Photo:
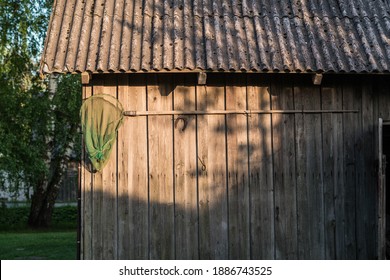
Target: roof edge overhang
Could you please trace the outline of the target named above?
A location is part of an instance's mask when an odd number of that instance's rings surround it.
[[[316,70],[318,71],[308,70],[305,71],[297,70],[292,71],[288,70],[269,70],[267,69],[259,71],[257,70],[223,70],[201,69],[163,69],[159,70],[155,69],[149,70],[136,70],[122,71],[123,70],[114,71],[116,70],[102,71],[99,70],[95,71],[86,70],[88,71],[78,71],[56,70],[48,70],[47,65],[43,65],[40,70],[40,75],[55,74],[76,74],[89,73],[90,75],[107,74],[165,74],[169,73],[173,74],[206,73],[221,73],[252,74],[308,74],[315,75],[313,74],[334,75],[341,75],[345,74],[352,75],[390,75],[390,70],[380,71],[359,71],[332,71],[334,70],[328,71]]]

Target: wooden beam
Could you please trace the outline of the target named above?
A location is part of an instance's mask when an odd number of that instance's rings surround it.
[[[173,110],[171,111],[124,111],[122,115],[132,117],[140,116],[144,116],[167,115],[219,115],[240,114],[248,115],[253,114],[309,114],[332,113],[359,113],[359,110],[224,110],[192,111]]]
[[[316,85],[321,85],[323,76],[322,74],[315,74],[313,77],[313,84]]]
[[[207,74],[204,72],[199,72],[198,75],[198,85],[205,85],[207,80]]]
[[[81,74],[81,81],[83,85],[88,85],[90,82],[91,78],[91,74],[88,72],[84,72],[82,73]]]

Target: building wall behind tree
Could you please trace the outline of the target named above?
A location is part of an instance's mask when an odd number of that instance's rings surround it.
[[[18,205],[21,203],[28,203],[30,200],[33,193],[33,187],[26,187],[25,182],[16,182],[4,181],[1,189],[0,190],[0,201],[8,205]],[[65,173],[61,184],[59,193],[56,202],[61,203],[77,203],[78,187],[78,168],[79,162],[70,162]]]

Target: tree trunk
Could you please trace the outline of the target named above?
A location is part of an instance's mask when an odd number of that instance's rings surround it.
[[[37,192],[34,193],[32,200],[30,212],[28,223],[29,226],[35,228],[40,228],[49,227],[51,223],[51,219],[54,208],[55,199],[53,200],[49,199],[45,192],[40,191],[39,193]],[[50,197],[57,194],[53,193]]]
[[[66,166],[66,157],[65,155],[60,159],[56,159],[52,164],[51,175],[49,180],[43,180],[35,189],[32,198],[30,213],[28,221],[28,226],[36,228],[45,227],[49,227],[51,224],[51,220],[54,208],[55,202],[59,192],[62,180],[63,174],[65,170]]]
[[[34,193],[32,197],[30,212],[28,221],[28,225],[35,228],[42,227],[48,227],[51,223],[51,219],[54,208],[55,201],[59,192],[60,185],[62,177],[61,162],[64,156],[66,149],[61,149],[63,152],[59,155],[61,158],[54,156],[55,131],[55,117],[54,112],[56,108],[53,104],[50,107],[51,111],[49,113],[49,120],[45,140],[47,148],[45,158],[46,165],[48,169],[48,174],[42,174],[40,179],[34,187]],[[57,90],[58,81],[56,75],[50,75],[48,84],[49,94],[49,99],[51,103]]]
[[[28,223],[29,227],[49,227],[51,224],[51,219],[56,199],[58,195],[63,178],[63,175],[66,170],[72,150],[71,148],[75,139],[72,137],[77,130],[77,124],[72,124],[69,130],[69,138],[66,139],[61,148],[59,152],[54,156],[52,152],[53,157],[50,162],[49,175],[38,183],[34,191],[32,198],[30,213]]]

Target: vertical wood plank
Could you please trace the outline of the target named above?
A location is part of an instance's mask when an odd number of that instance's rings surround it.
[[[228,230],[226,176],[226,146],[225,123],[225,116],[208,115],[198,117],[198,154],[199,216],[200,259],[228,259]],[[224,80],[219,80],[213,81],[208,76],[208,86],[197,86],[197,108],[202,111],[211,110],[225,110],[225,104]]]
[[[340,258],[351,259],[356,259],[356,191],[357,187],[356,182],[356,163],[355,146],[357,143],[357,137],[356,133],[358,129],[359,121],[358,117],[352,114],[343,114],[344,142],[344,181],[345,195],[343,199],[344,203],[344,216],[343,222],[345,223],[344,242],[345,248],[344,255]],[[359,101],[357,98],[354,85],[351,83],[351,79],[345,79],[343,86],[343,109],[355,109],[359,110]]]
[[[374,143],[374,156],[375,166],[378,166],[378,169],[375,169],[374,174],[374,184],[378,188],[373,188],[374,192],[376,209],[374,209],[375,220],[376,240],[376,250],[375,254],[374,259],[382,259],[379,250],[381,242],[380,233],[380,215],[379,211],[380,207],[380,194],[381,188],[380,177],[380,169],[381,163],[379,159],[380,150],[381,144],[379,140],[381,132],[380,124],[379,107],[379,101],[383,102],[381,96],[383,92],[379,89],[384,86],[383,79],[379,79],[372,85],[372,89],[374,93],[373,98],[373,103],[374,131],[374,135],[373,139]]]
[[[386,121],[390,121],[390,109],[389,111],[390,97],[389,90],[390,86],[390,82],[388,78],[383,77],[379,82],[378,79],[374,85],[375,91],[375,92],[380,98],[379,97],[378,111],[379,117]]]
[[[93,222],[92,227],[93,232],[92,234],[93,238],[92,251],[92,259],[99,260],[103,259],[103,234],[102,225],[104,222],[102,215],[103,201],[103,184],[102,173],[93,173],[92,187],[93,189],[93,205],[92,207],[93,211],[92,218]]]
[[[117,252],[118,231],[117,222],[117,157],[117,138],[112,147],[112,151],[110,155],[110,158],[105,166],[100,173],[102,173],[103,187],[102,193],[103,197],[102,204],[102,223],[100,227],[102,235],[102,242],[103,246],[102,250],[102,258],[106,260],[118,259]],[[104,93],[117,98],[117,80],[116,75],[111,74],[106,76],[105,75],[104,86]]]
[[[93,199],[92,210],[92,228],[93,234],[92,255],[92,259],[98,260],[103,259],[103,235],[102,224],[104,224],[103,213],[103,199],[104,195],[103,190],[103,172],[94,172],[92,178]],[[93,81],[93,95],[102,94],[104,93],[104,83],[102,78],[99,74]]]
[[[337,259],[339,255],[337,247],[343,247],[344,241],[343,235],[344,229],[343,223],[338,214],[339,211],[343,212],[342,198],[344,178],[343,163],[343,144],[342,121],[343,119],[342,114],[328,113],[322,114],[323,158],[324,202],[325,242],[325,259]],[[332,83],[322,87],[322,110],[342,110],[342,92],[339,83]]]
[[[375,169],[376,163],[374,125],[374,98],[372,88],[373,78],[366,78],[362,80],[360,79],[361,83],[357,82],[359,86],[358,92],[361,97],[361,127],[358,131],[360,134],[358,145],[356,146],[358,158],[357,163],[357,186],[356,201],[357,253],[357,259],[374,259],[376,255],[376,243],[374,238],[367,238],[373,235],[376,224],[376,219],[375,208],[371,206],[376,204],[376,194],[374,186],[376,186],[376,174]]]
[[[275,208],[275,259],[298,259],[297,228],[296,179],[295,154],[295,118],[293,114],[276,114],[272,115],[273,133],[274,174]],[[272,97],[272,109],[286,109],[290,110],[294,109],[293,93],[291,80],[287,78],[282,79],[279,77],[273,80],[271,89]]]
[[[389,233],[390,225],[386,218],[386,202],[387,204],[387,209],[390,209],[389,206],[390,201],[389,198],[389,190],[386,190],[385,180],[390,180],[389,175],[386,179],[386,173],[388,174],[389,166],[387,163],[386,172],[381,171],[379,168],[376,173],[376,184],[378,187],[375,195],[376,197],[376,216],[375,220],[376,222],[377,250],[375,258],[381,259],[385,259],[386,253],[386,228]],[[381,169],[383,162],[382,154],[383,150],[380,149],[383,148],[380,144],[383,140],[382,130],[383,122],[384,121],[390,121],[390,109],[389,111],[390,97],[389,91],[390,85],[390,80],[386,77],[376,78],[373,88],[375,95],[375,105],[374,109],[375,113],[375,127],[381,131],[376,131],[375,136],[375,156],[376,164]],[[386,155],[387,162],[389,162],[389,155]],[[383,121],[380,124],[379,122],[379,118]]]
[[[386,259],[386,251],[387,247],[386,240],[386,223],[387,225],[386,216],[386,174],[384,166],[386,158],[386,155],[384,155],[383,142],[384,144],[383,123],[383,119],[380,118],[378,121],[378,155],[378,183],[378,191],[377,195],[378,199],[377,220],[377,255],[378,259],[382,260]]]
[[[88,260],[93,258],[92,253],[92,243],[93,239],[92,230],[92,223],[93,225],[92,216],[93,195],[92,182],[92,174],[89,169],[88,156],[85,150],[84,144],[84,140],[83,138],[82,161],[82,172],[81,185],[82,189],[81,206],[81,246],[80,259]],[[92,96],[92,85],[83,85],[83,100],[91,96]]]
[[[148,136],[149,148],[149,177],[150,199],[150,259],[175,259],[174,224],[174,193],[173,170],[173,123],[172,116],[150,116],[148,123],[149,132]],[[173,87],[172,76],[154,75],[148,76],[148,110],[155,111],[172,110],[172,95]]]
[[[298,230],[298,259],[324,259],[325,255],[324,240],[324,223],[323,186],[322,149],[321,114],[304,114],[296,114],[295,120],[296,134],[296,158],[297,202]],[[294,87],[294,101],[296,110],[319,110],[321,105],[320,94],[319,87],[307,86],[296,81],[299,84]]]
[[[131,200],[136,198],[130,197],[129,184],[129,174],[132,171],[129,162],[129,149],[128,144],[133,135],[130,133],[132,120],[125,119],[120,131],[118,133],[118,246],[118,259],[131,259],[131,244],[130,240],[131,238],[130,227],[132,227],[131,210],[130,211]],[[129,99],[134,98],[129,96],[129,76],[125,75],[120,75],[118,78],[118,99],[121,103],[125,111],[130,109]],[[133,107],[132,110],[136,110]]]
[[[367,117],[370,119],[364,107],[365,100],[362,87],[366,86],[364,76],[363,79],[355,80],[354,78],[354,89],[353,87],[354,95],[354,100],[356,97],[361,109],[360,114],[354,116],[357,121],[355,135],[355,143],[354,147],[355,151],[356,184],[355,195],[355,212],[356,218],[355,222],[356,254],[356,259],[361,259],[361,254],[367,255],[367,249],[364,244],[367,242],[365,234],[365,224],[367,221],[369,208],[365,205],[369,204],[369,195],[366,191],[365,180],[366,176],[365,161],[370,159],[365,157],[366,153],[365,149],[370,150],[370,147],[364,147],[365,135],[364,127],[365,120],[362,118]],[[363,197],[365,201],[361,205]]]
[[[197,173],[196,133],[197,127],[196,117],[187,115],[185,116],[175,116],[174,129],[174,137],[175,141],[174,146],[175,190],[175,213],[176,259],[199,259],[198,240],[198,215],[197,204],[198,200],[197,181],[196,177]],[[191,77],[179,75],[175,78],[174,105],[174,110],[192,111],[196,110],[195,84],[195,80],[191,80]]]
[[[272,120],[271,115],[265,114],[249,115],[248,121],[249,153],[249,163],[250,171],[249,175],[250,191],[251,243],[252,259],[275,259],[275,235],[274,212],[275,208],[274,201],[272,142]],[[253,76],[248,74],[247,92],[248,90],[248,109],[253,110],[257,109],[264,110],[271,110],[271,104],[270,83]]]
[[[229,259],[250,259],[250,228],[249,205],[248,157],[248,137],[247,115],[226,115],[227,125],[227,170],[228,196],[229,230]],[[226,80],[226,110],[247,110],[246,82],[243,76],[229,75]]]
[[[119,218],[118,223],[118,244],[119,242],[118,253],[119,259],[148,259],[149,246],[148,233],[148,174],[147,166],[148,162],[147,153],[147,134],[146,117],[138,117],[136,118],[126,118],[122,127],[119,132],[118,137],[119,141],[118,146],[118,214]],[[141,75],[128,75],[121,77],[118,92],[118,97],[122,104],[125,110],[134,111],[146,111],[146,87],[145,76]]]

